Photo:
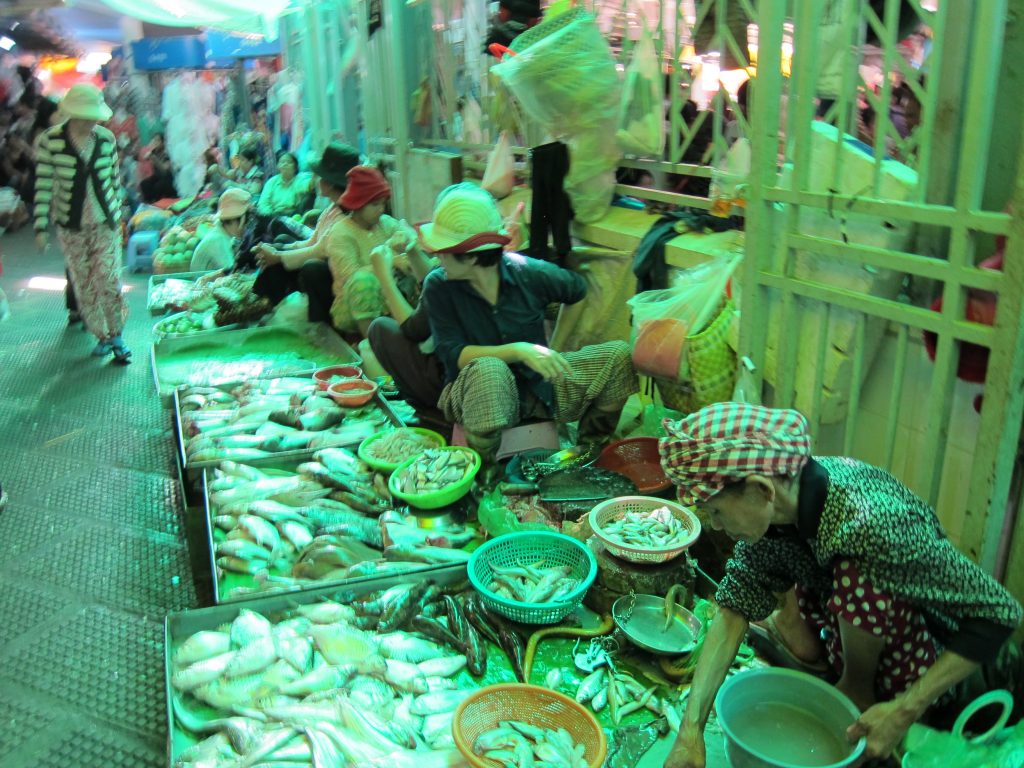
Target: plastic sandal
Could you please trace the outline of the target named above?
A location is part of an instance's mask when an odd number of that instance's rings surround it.
[[[124,343],[120,336],[116,336],[111,339],[111,347],[114,354],[114,358],[115,362],[125,365],[130,364],[132,352]]]
[[[763,622],[749,624],[748,636],[750,645],[774,664],[801,671],[820,677],[828,674],[830,670],[828,663],[824,660],[808,662],[797,657],[785,643],[780,634],[772,618],[770,617]]]
[[[104,357],[111,353],[114,350],[109,340],[100,340],[91,352],[91,356],[96,357]]]

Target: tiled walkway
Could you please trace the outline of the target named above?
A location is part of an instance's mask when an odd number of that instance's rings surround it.
[[[54,248],[40,256],[28,229],[2,238],[4,272],[0,280],[11,301],[12,319],[0,324],[0,482],[10,495],[10,506],[0,518],[0,763],[4,768],[86,766],[138,768],[166,764],[162,621],[166,613],[196,605],[174,468],[169,416],[156,398],[148,358],[152,320],[145,309],[146,275],[124,275],[132,312],[125,335],[136,362],[126,368],[88,356],[95,340],[77,327],[67,328],[62,293],[29,286],[32,277],[63,278],[61,255]]]

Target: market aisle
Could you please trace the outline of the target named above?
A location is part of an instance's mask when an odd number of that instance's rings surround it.
[[[125,275],[132,314],[124,335],[135,356],[127,369],[89,356],[95,340],[77,327],[67,328],[62,292],[29,287],[32,276],[63,278],[62,259],[55,248],[39,256],[30,230],[4,235],[2,285],[11,300],[12,319],[0,324],[0,482],[11,498],[7,512],[0,516],[0,764],[6,768],[62,766],[160,766],[166,763],[166,741],[162,623],[166,612],[196,605],[179,504],[168,413],[159,407],[149,370],[150,319],[145,308],[146,276]]]

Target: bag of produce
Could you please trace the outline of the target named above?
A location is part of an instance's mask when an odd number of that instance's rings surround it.
[[[639,155],[661,155],[665,134],[665,125],[660,68],[653,39],[645,26],[626,71],[616,137],[623,151]]]

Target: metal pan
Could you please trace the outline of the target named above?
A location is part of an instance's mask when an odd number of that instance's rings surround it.
[[[618,627],[635,646],[657,655],[677,655],[691,652],[694,648],[702,625],[699,619],[679,603],[675,603],[673,617],[666,631],[665,624],[665,599],[654,595],[639,594],[622,596],[612,605],[612,617]]]
[[[608,470],[592,467],[582,467],[550,473],[541,478],[535,483],[524,482],[499,484],[499,490],[506,495],[527,495],[538,494],[541,502],[558,503],[588,501],[600,501],[621,496],[635,495],[637,491],[636,485],[624,475]]]

